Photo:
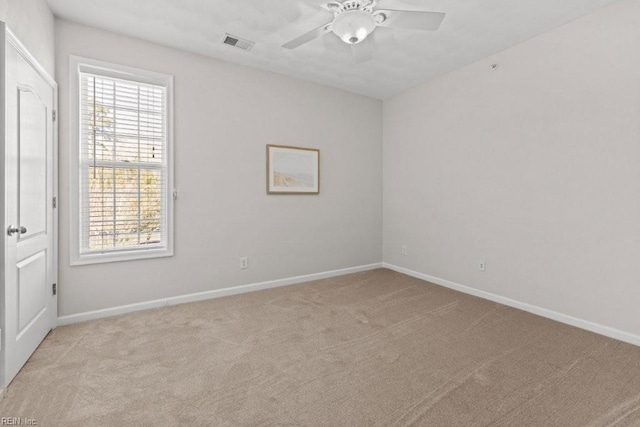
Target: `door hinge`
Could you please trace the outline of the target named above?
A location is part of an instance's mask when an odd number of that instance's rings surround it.
[[[57,119],[57,110],[52,110],[52,120],[55,122]]]
[[[54,296],[57,295],[57,285],[55,282],[52,286],[52,293]]]
[[[52,206],[54,209],[57,208],[57,197],[53,197],[52,200]]]

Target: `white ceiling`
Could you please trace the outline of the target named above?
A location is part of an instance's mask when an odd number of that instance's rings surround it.
[[[305,32],[331,21],[333,15],[319,6],[327,1],[315,0],[47,0],[58,17],[207,56],[268,70],[382,99],[476,61],[559,26],[617,0],[379,0],[380,7],[446,12],[447,16],[438,32],[425,32],[378,27],[373,34],[373,60],[359,65],[354,64],[349,47],[331,33],[293,50],[283,49],[281,45]],[[256,45],[249,53],[221,43],[226,33],[255,41]]]

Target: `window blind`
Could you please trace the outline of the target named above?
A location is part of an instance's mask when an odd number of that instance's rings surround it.
[[[79,77],[80,93],[80,204],[80,253],[97,253],[166,247],[168,230],[167,189],[168,184],[167,139],[167,87],[82,72]]]

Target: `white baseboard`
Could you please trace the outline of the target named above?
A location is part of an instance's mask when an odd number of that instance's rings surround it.
[[[383,263],[383,267],[400,273],[464,293],[482,298],[525,311],[547,318],[615,339],[635,345],[640,347],[640,336],[596,323],[547,309],[522,302],[488,292],[480,290],[444,279],[411,270],[391,264]]]
[[[261,290],[297,284],[354,273],[372,270],[378,268],[382,268],[382,262],[366,265],[318,273],[250,284],[167,298],[127,305],[58,317],[56,325],[60,326],[119,315],[134,312],[161,307],[186,303],[206,300]]]

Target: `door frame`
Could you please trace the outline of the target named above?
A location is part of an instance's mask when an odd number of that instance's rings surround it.
[[[53,271],[54,281],[57,285],[57,293],[53,297],[53,306],[51,312],[53,329],[57,326],[57,310],[59,289],[58,278],[58,218],[60,202],[58,188],[58,173],[59,169],[58,160],[58,86],[56,82],[20,41],[4,22],[0,21],[0,105],[6,106],[6,68],[7,46],[12,46],[25,61],[38,73],[53,90],[53,111],[56,116],[53,122],[53,196],[56,200],[56,207],[52,209],[53,219]],[[8,239],[5,232],[7,212],[6,199],[6,168],[4,167],[6,160],[5,152],[7,131],[5,114],[0,114],[0,163],[3,171],[0,175],[0,218],[2,241],[0,248],[0,397],[2,389],[7,386],[5,377],[6,363],[6,303],[5,299],[6,289],[5,277],[6,271],[6,259]]]

